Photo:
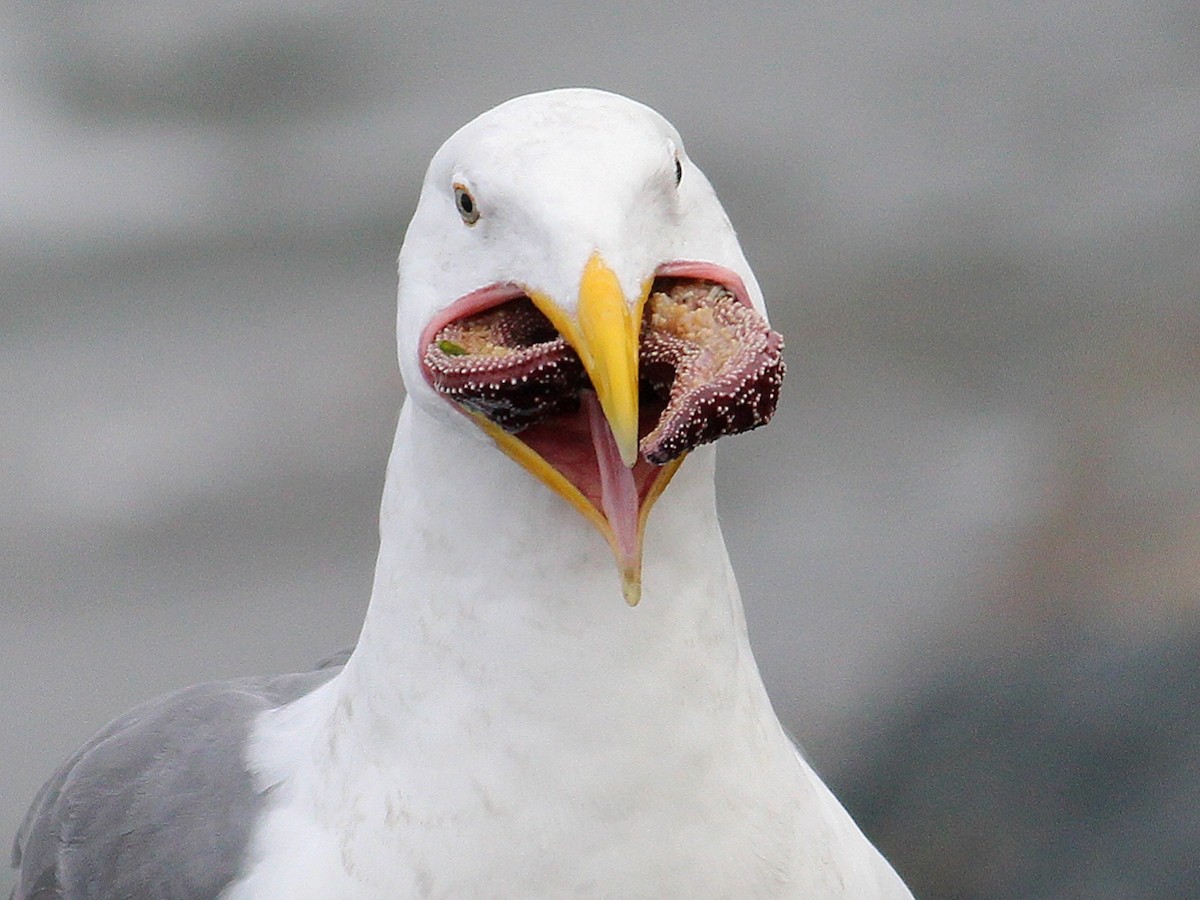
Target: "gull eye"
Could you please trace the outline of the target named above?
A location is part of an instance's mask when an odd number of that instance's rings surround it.
[[[677,188],[681,182],[683,171],[681,160],[677,154],[674,159],[675,181]]]
[[[470,191],[462,184],[456,183],[453,185],[456,207],[461,217],[467,225],[474,225],[479,218],[479,209]]]

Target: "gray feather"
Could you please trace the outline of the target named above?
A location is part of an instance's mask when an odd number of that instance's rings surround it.
[[[244,747],[257,714],[295,700],[331,679],[349,654],[338,654],[310,673],[201,684],[146,703],[107,725],[61,767],[39,791],[17,835],[12,856],[18,875],[13,900],[211,900],[237,875],[266,797],[255,791],[244,761]]]

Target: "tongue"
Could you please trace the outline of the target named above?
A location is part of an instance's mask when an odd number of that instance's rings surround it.
[[[594,392],[586,390],[581,393],[581,399],[586,411],[600,478],[602,510],[613,532],[622,573],[622,586],[626,601],[632,606],[637,604],[640,598],[640,557],[637,538],[639,511],[638,493],[632,470],[623,464],[615,438]]]

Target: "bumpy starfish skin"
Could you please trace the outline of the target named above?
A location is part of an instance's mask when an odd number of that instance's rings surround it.
[[[647,461],[660,466],[699,445],[767,424],[775,409],[786,368],[782,358],[783,340],[754,309],[737,301],[733,294],[720,285],[691,281],[677,283],[669,292],[656,292],[648,299],[640,343],[639,366],[642,379],[668,401],[656,426],[640,440],[640,451]]]
[[[652,464],[663,465],[699,445],[764,425],[774,413],[785,368],[782,358],[783,340],[753,308],[741,303],[723,286],[703,281],[672,279],[648,298],[642,324],[639,355],[640,378],[645,393],[665,406],[655,425],[640,441],[641,455]],[[556,414],[576,412],[580,407],[580,392],[589,385],[578,356],[527,298],[521,298],[451,323],[442,329],[426,349],[424,361],[434,389],[514,433]]]
[[[582,364],[577,354],[527,298],[521,298],[445,326],[426,349],[425,363],[435,389],[471,410],[478,412],[509,432],[517,432],[553,414],[576,412],[580,407],[579,390],[587,383]]]

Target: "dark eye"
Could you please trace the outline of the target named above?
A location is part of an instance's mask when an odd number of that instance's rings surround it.
[[[455,204],[461,217],[466,224],[473,225],[479,218],[479,212],[478,207],[470,191],[462,184],[454,183]]]
[[[674,165],[676,186],[678,186],[681,182],[683,171],[681,160],[677,155],[674,161]]]

